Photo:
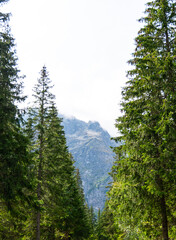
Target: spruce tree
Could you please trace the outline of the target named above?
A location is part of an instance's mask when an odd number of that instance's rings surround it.
[[[117,119],[116,125],[121,136],[117,139],[123,143],[121,147],[114,149],[118,157],[117,165],[114,166],[112,174],[114,178],[113,184],[109,194],[110,197],[109,206],[113,211],[115,220],[130,239],[136,238],[145,239],[157,239],[161,236],[163,240],[174,239],[175,234],[176,184],[176,163],[175,159],[176,149],[176,97],[175,93],[176,85],[175,79],[176,75],[175,69],[176,65],[175,61],[176,51],[176,36],[175,32],[176,22],[176,3],[172,0],[155,0],[147,4],[146,16],[140,20],[144,23],[144,27],[140,30],[136,40],[136,49],[133,55],[133,59],[128,62],[134,67],[128,73],[129,80],[122,92],[123,97],[121,105],[123,115]]]
[[[31,116],[28,122],[28,126],[29,124],[32,128],[31,129],[31,139],[33,142],[33,149],[31,149],[31,150],[36,153],[34,154],[35,160],[36,176],[37,182],[36,190],[39,207],[39,208],[36,215],[36,239],[38,240],[40,239],[41,231],[41,208],[42,206],[44,193],[43,192],[44,190],[42,189],[44,184],[45,179],[43,178],[45,163],[45,154],[44,156],[45,148],[45,138],[47,115],[50,107],[54,98],[54,96],[50,91],[51,87],[52,88],[51,84],[46,67],[44,66],[41,71],[40,74],[40,78],[39,78],[37,83],[34,88],[34,102],[35,106],[31,112],[33,112],[33,121]]]
[[[48,115],[46,120],[45,139],[46,137],[44,152],[45,160],[43,169],[43,173],[45,194],[44,206],[47,210],[43,220],[44,231],[48,239],[54,239],[57,237],[66,236],[70,234],[71,225],[73,221],[71,214],[71,209],[73,209],[72,203],[69,201],[74,198],[72,197],[74,185],[73,187],[74,180],[73,177],[74,171],[73,162],[67,147],[66,144],[66,140],[61,118],[58,117],[58,113],[54,103],[53,103],[48,111]]]
[[[27,198],[27,195],[25,195],[25,189],[29,188],[30,186],[27,176],[28,170],[28,166],[30,162],[29,154],[27,150],[28,139],[24,135],[21,129],[21,113],[17,105],[19,102],[23,102],[26,99],[21,95],[22,91],[22,79],[19,75],[19,71],[17,67],[17,58],[14,47],[14,40],[10,33],[10,28],[8,24],[9,16],[8,14],[4,14],[0,12],[0,90],[1,88],[0,95],[0,167],[1,171],[0,178],[0,196],[1,200],[5,202],[7,206],[11,209],[13,204],[17,201],[17,198]],[[0,0],[0,5],[8,1]]]
[[[116,239],[123,240],[124,238],[124,233],[120,230],[118,225],[114,222],[114,220],[112,212],[109,208],[108,205],[108,201],[106,201],[105,206],[105,207],[102,212],[100,212],[98,213],[97,226],[96,232],[97,236],[96,239],[99,240],[112,240]]]
[[[26,133],[31,140],[28,148],[33,156],[33,170],[36,187],[37,202],[38,204],[36,230],[36,240],[43,239],[83,239],[89,235],[89,229],[85,212],[85,204],[79,176],[73,165],[74,162],[66,144],[66,140],[64,130],[62,123],[62,119],[58,117],[58,113],[54,101],[54,95],[50,93],[51,84],[46,67],[43,67],[41,71],[41,75],[34,89],[34,107],[29,110],[28,119],[26,123]],[[33,229],[30,235],[34,238]],[[31,222],[34,220],[31,214]]]

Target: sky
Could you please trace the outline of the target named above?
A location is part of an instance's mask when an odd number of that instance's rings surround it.
[[[73,116],[84,121],[98,121],[104,129],[108,131],[111,136],[117,136],[118,132],[114,125],[116,120],[120,115],[121,90],[127,80],[126,74],[130,67],[127,63],[135,49],[135,38],[139,30],[142,26],[137,20],[144,15],[146,0],[43,0],[10,0],[3,8],[3,12],[12,12],[10,23],[12,35],[15,39],[19,68],[22,74],[26,75],[24,82],[24,92],[28,96],[28,103],[31,99],[32,89],[40,76],[39,72],[45,64],[51,80],[54,85],[53,92],[56,96],[56,102],[59,112],[67,116]]]

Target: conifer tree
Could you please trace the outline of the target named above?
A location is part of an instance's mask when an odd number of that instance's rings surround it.
[[[155,0],[148,3],[145,13],[147,15],[139,21],[144,22],[144,27],[140,30],[136,40],[136,49],[133,55],[133,59],[128,62],[134,67],[128,73],[129,80],[122,93],[123,99],[121,104],[122,108],[123,116],[117,119],[116,125],[121,136],[117,139],[123,143],[121,147],[114,149],[118,157],[117,165],[114,166],[113,171],[114,182],[109,194],[110,197],[109,206],[113,213],[116,221],[129,239],[137,238],[142,239],[157,239],[161,238],[165,240],[174,239],[176,234],[175,230],[176,188],[176,163],[175,159],[176,149],[176,96],[175,92],[176,86],[176,73],[175,69],[176,65],[175,59],[176,53],[176,35],[175,31],[176,23],[176,3],[172,0]]]
[[[75,192],[77,196],[75,196],[76,201],[75,202],[75,206],[76,206],[75,210],[75,215],[74,219],[76,220],[75,223],[74,227],[75,229],[74,239],[87,239],[91,233],[92,231],[92,224],[93,218],[90,214],[90,209],[87,209],[87,204],[85,200],[84,194],[81,177],[80,174],[79,169],[76,169],[75,175],[76,179],[76,187]],[[92,215],[93,213],[93,208],[92,210]]]
[[[41,226],[41,209],[43,201],[43,195],[44,197],[43,188],[42,190],[44,183],[45,180],[43,174],[44,174],[45,160],[45,142],[46,135],[45,137],[46,127],[47,129],[46,124],[48,112],[54,98],[54,96],[50,91],[51,87],[52,88],[51,84],[46,67],[44,66],[41,71],[40,74],[41,74],[39,79],[37,83],[34,88],[34,103],[35,105],[33,109],[33,123],[32,120],[32,115],[30,119],[31,124],[30,124],[33,130],[33,135],[31,139],[34,143],[33,145],[33,149],[34,150],[30,149],[35,152],[35,166],[36,170],[37,188],[36,193],[37,191],[37,196],[39,207],[36,218],[36,239],[38,240],[40,239],[41,231],[40,224]],[[28,123],[29,125],[29,120]]]
[[[49,110],[46,122],[45,137],[46,138],[44,151],[45,161],[43,170],[44,186],[43,186],[46,192],[45,197],[44,205],[47,210],[46,215],[44,220],[43,218],[44,231],[49,234],[47,239],[54,239],[61,235],[66,236],[70,234],[71,225],[73,224],[73,213],[71,214],[70,212],[73,207],[70,201],[73,197],[73,191],[75,182],[73,177],[74,171],[73,162],[67,147],[66,142],[63,126],[61,125],[62,121],[58,116],[58,113],[54,103],[53,103]]]
[[[85,212],[85,205],[79,173],[75,171],[73,159],[67,148],[65,135],[62,123],[62,119],[58,117],[58,113],[54,101],[54,95],[50,93],[51,84],[46,67],[43,67],[41,71],[41,75],[34,89],[34,107],[29,110],[28,119],[26,123],[26,132],[31,140],[30,142],[29,149],[33,156],[33,171],[35,176],[36,188],[36,193],[38,201],[37,219],[36,228],[36,239],[71,239],[83,239],[89,236],[89,229]],[[31,236],[35,238],[32,229]],[[31,217],[31,222],[33,221]]]
[[[4,14],[0,12],[0,90],[0,145],[0,197],[3,202],[5,202],[8,208],[12,209],[13,202],[17,201],[17,198],[26,199],[28,195],[25,195],[25,189],[30,188],[29,180],[27,179],[28,167],[30,160],[27,149],[28,139],[24,135],[21,129],[21,114],[17,106],[17,103],[22,102],[26,99],[21,95],[22,91],[22,79],[19,75],[19,71],[17,67],[17,58],[15,53],[14,44],[14,40],[10,33],[10,28],[8,24],[9,16],[8,14]],[[1,0],[0,2],[0,6],[7,1]]]

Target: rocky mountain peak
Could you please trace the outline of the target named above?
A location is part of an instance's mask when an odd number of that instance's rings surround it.
[[[103,129],[98,122],[89,121],[88,123],[82,121],[75,118],[67,118],[62,116],[63,118],[63,123],[68,147],[74,158],[76,167],[79,168],[85,194],[86,200],[88,202],[89,206],[93,206],[95,210],[103,209],[105,201],[105,197],[107,189],[108,184],[111,180],[109,175],[113,162],[113,153],[110,146],[114,145],[108,132]]]

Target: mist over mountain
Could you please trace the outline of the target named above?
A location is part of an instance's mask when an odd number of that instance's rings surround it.
[[[108,173],[110,172],[114,161],[113,157],[114,155],[112,150],[109,146],[114,146],[115,144],[111,139],[111,137],[107,131],[102,128],[98,122],[94,122],[90,121],[87,123],[83,121],[79,120],[75,118],[67,118],[62,116],[63,118],[63,123],[68,147],[74,158],[76,168],[79,168],[84,190],[86,200],[89,206],[93,206],[96,212],[99,208],[103,209],[105,201],[107,189],[108,184],[112,181]]]

